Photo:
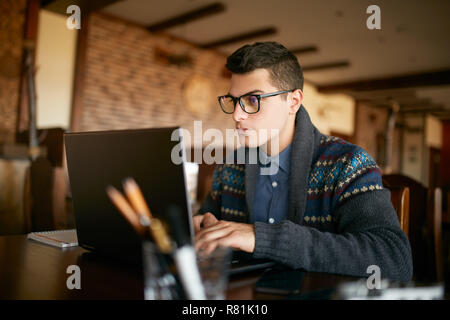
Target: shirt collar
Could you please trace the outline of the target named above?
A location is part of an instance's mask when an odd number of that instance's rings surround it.
[[[264,150],[260,149],[260,159],[262,164],[266,164],[262,166],[268,166],[272,163],[276,165],[284,171],[284,172],[289,173],[290,169],[290,158],[292,146],[292,143],[281,152],[277,155],[272,157],[268,156]]]

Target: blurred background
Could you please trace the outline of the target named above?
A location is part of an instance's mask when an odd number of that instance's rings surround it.
[[[0,235],[26,233],[31,231],[74,228],[74,219],[64,157],[63,132],[145,128],[181,125],[192,132],[194,120],[202,120],[202,129],[214,128],[223,131],[235,127],[231,117],[221,112],[216,97],[227,93],[230,75],[224,67],[226,57],[242,45],[259,41],[279,41],[297,56],[305,74],[304,105],[316,127],[323,133],[339,137],[366,149],[380,165],[387,184],[409,186],[411,215],[409,230],[424,236],[440,236],[444,259],[448,259],[447,228],[449,223],[448,194],[450,187],[450,29],[450,1],[441,0],[378,1],[226,0],[217,1],[201,0],[97,0],[93,1],[37,0],[0,0]],[[209,192],[214,165],[189,164],[188,177],[193,208],[197,208]],[[373,14],[365,12],[370,5],[378,5],[380,29],[369,29],[366,22]],[[66,11],[71,4],[79,7],[80,29],[70,29],[67,24],[78,16],[76,11]],[[192,143],[191,149],[204,147],[204,143]]]

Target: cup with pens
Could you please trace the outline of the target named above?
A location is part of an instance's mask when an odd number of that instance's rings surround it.
[[[174,300],[179,299],[202,300],[207,298],[201,276],[198,268],[195,250],[182,231],[177,228],[177,223],[173,223],[174,229],[172,233],[176,239],[172,240],[162,221],[153,216],[138,185],[133,178],[126,178],[123,184],[125,195],[111,185],[107,187],[106,192],[113,203],[140,237],[142,241],[144,276],[144,298],[150,300]],[[168,219],[176,221],[180,214],[178,207],[171,206],[168,210]]]

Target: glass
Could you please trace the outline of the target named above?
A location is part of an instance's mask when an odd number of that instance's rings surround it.
[[[260,109],[260,102],[262,98],[270,97],[290,92],[294,91],[295,89],[290,90],[286,90],[263,94],[253,94],[251,93],[243,95],[239,97],[234,97],[231,95],[218,96],[219,105],[224,113],[231,114],[234,112],[237,101],[238,102],[243,111],[249,114],[257,113]]]
[[[175,277],[170,271],[167,257],[161,254],[155,244],[150,241],[144,241],[142,244],[144,276],[144,300],[177,300],[183,298],[181,289],[179,283]]]
[[[230,267],[232,254],[231,248],[225,247],[217,247],[211,254],[207,255],[203,253],[198,253],[197,261],[203,285],[205,289],[206,299],[209,300],[224,300],[226,296],[226,291],[228,283],[228,271]]]

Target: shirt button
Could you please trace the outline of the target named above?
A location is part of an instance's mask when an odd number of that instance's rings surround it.
[[[274,218],[269,218],[269,220],[268,220],[270,224],[273,224],[275,222]]]
[[[272,187],[275,188],[276,188],[278,184],[276,183],[278,182],[274,181],[272,183]]]

